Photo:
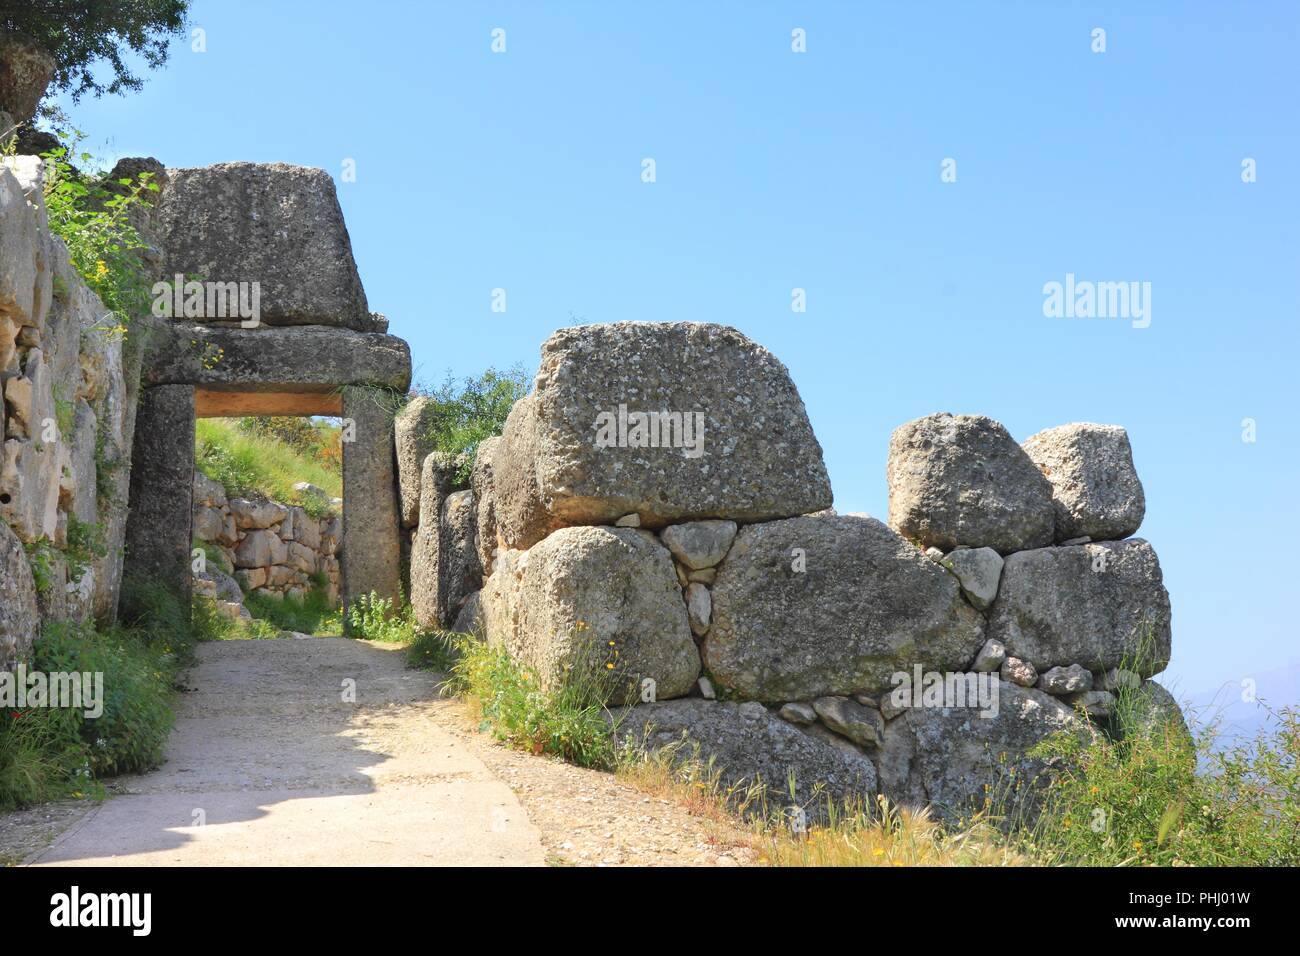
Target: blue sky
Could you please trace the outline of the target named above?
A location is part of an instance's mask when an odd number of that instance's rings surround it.
[[[67,106],[91,148],[104,156],[154,155],[171,167],[253,159],[357,170],[338,190],[369,301],[411,345],[420,379],[537,361],[538,346],[554,328],[577,321],[712,321],[735,325],[789,365],[824,449],[839,509],[886,516],[885,458],[890,431],[904,421],[936,411],[989,414],[1019,438],[1076,419],[1126,425],[1148,498],[1144,535],[1160,554],[1174,609],[1174,658],[1166,682],[1187,693],[1300,664],[1295,622],[1297,319],[1300,279],[1300,8],[1293,4],[859,3],[470,3],[195,0],[192,24],[206,31],[206,53],[177,41],[170,63],[137,94]],[[1151,323],[1044,317],[1043,286],[1070,273],[1084,280],[1151,282]],[[507,289],[507,313],[490,311],[492,289]],[[792,29],[806,30],[807,53],[791,52]],[[807,312],[791,312],[793,288],[806,289]],[[1242,442],[1242,419],[1256,420],[1257,441]],[[492,53],[492,29],[505,29],[506,52]],[[1244,158],[1256,160],[1257,182],[1242,183]],[[956,182],[940,182],[944,159],[956,160]],[[656,182],[642,182],[642,159],[655,159]],[[1092,52],[1095,27],[1106,30],[1106,52]]]

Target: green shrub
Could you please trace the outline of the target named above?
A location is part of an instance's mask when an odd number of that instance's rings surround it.
[[[484,729],[511,746],[537,754],[551,754],[589,768],[612,769],[617,764],[619,751],[614,733],[621,717],[608,715],[607,704],[614,688],[612,672],[600,667],[578,667],[570,670],[557,688],[542,691],[534,674],[514,661],[504,648],[494,647],[466,635],[457,635],[453,646],[458,658],[453,664],[451,686],[458,693],[468,698],[481,713]],[[602,655],[580,651],[574,657],[586,661]],[[587,636],[581,626],[574,640],[580,642]]]
[[[261,594],[256,590],[246,595],[244,604],[254,619],[274,625],[277,635],[280,630],[294,631],[308,634],[338,636],[342,634],[342,623],[338,608],[329,605],[322,580],[302,599],[287,596],[279,599]],[[248,636],[267,636],[251,634]]]
[[[348,636],[363,639],[391,643],[406,643],[415,640],[417,630],[414,620],[414,612],[409,604],[404,604],[400,611],[394,611],[394,601],[380,597],[373,591],[368,595],[362,596],[353,602],[347,611]]]
[[[97,796],[103,790],[92,778],[88,747],[81,737],[74,716],[66,711],[50,708],[31,708],[24,711],[0,710],[0,810],[10,810],[59,798],[66,795],[82,796],[89,792]]]
[[[501,434],[507,417],[515,402],[528,393],[529,377],[521,365],[502,372],[490,367],[478,378],[468,377],[457,381],[449,372],[441,386],[416,388],[413,392],[430,398],[433,404],[427,436],[436,450],[453,455],[466,454],[466,460],[458,477],[459,481],[467,481],[477,447],[484,439]]]
[[[68,160],[69,150],[61,147],[47,156],[44,192],[50,230],[64,241],[73,267],[109,310],[110,322],[103,330],[124,335],[132,317],[149,312],[152,300],[148,269],[141,255],[148,248],[132,223],[131,212],[136,207],[147,208],[158,187],[150,172],[142,172],[136,182],[125,178],[115,183],[98,182],[74,169]],[[81,153],[81,162],[88,163],[94,159],[89,153]]]

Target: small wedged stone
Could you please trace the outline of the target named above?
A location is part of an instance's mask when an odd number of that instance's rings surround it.
[[[813,708],[821,720],[828,728],[862,746],[880,744],[883,737],[884,722],[879,712],[864,706],[846,697],[828,696],[813,701]]]
[[[690,572],[712,568],[723,560],[736,535],[738,525],[733,521],[715,521],[711,520],[672,525],[664,529],[659,536],[676,558]]]
[[[1056,696],[1064,696],[1092,690],[1093,678],[1091,672],[1076,663],[1067,667],[1055,666],[1040,675],[1036,686],[1040,690]]]

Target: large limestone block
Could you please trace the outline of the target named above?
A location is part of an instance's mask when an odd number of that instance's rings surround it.
[[[442,508],[439,546],[442,550],[440,565],[441,622],[444,627],[452,627],[464,600],[482,587],[482,568],[478,557],[476,513],[472,491],[456,491],[447,497]]]
[[[438,407],[431,398],[416,396],[396,415],[394,422],[395,440],[401,500],[402,524],[404,528],[414,527],[419,519],[421,475],[425,459],[434,449],[431,434],[432,419]]]
[[[125,576],[159,584],[168,589],[184,608],[190,608],[192,585],[191,556],[195,419],[193,387],[171,384],[143,390],[137,415],[130,475],[130,512],[127,520]],[[128,614],[139,609],[127,608]]]
[[[458,467],[458,459],[441,452],[432,452],[426,456],[422,464],[418,520],[411,547],[410,562],[411,599],[417,623],[424,629],[442,628],[446,606],[443,565],[446,557],[446,549],[443,544],[442,521],[443,505],[451,491]]]
[[[391,406],[368,389],[346,388],[343,393],[343,416],[352,422],[354,440],[343,445],[342,577],[344,600],[349,608],[361,597],[373,593],[400,606],[402,578],[398,495]]]
[[[75,404],[73,434],[71,438],[69,466],[74,489],[73,493],[72,512],[79,521],[87,525],[98,525],[98,510],[95,454],[97,427],[96,417],[89,404],[79,399]]]
[[[1134,534],[1140,526],[1145,513],[1144,491],[1133,464],[1132,451],[1126,430],[1122,426],[1074,423],[1044,430],[1026,440],[1022,447],[1051,483],[1056,520],[1056,541],[1062,541],[1084,536],[1099,540],[1118,540]]]
[[[878,692],[891,686],[891,675],[920,663],[927,670],[963,670],[984,642],[983,617],[962,599],[957,579],[879,521],[864,516],[804,516],[742,527],[712,586],[712,626],[703,649],[704,663],[717,684],[741,697],[774,702]]]
[[[1149,543],[1141,539],[1046,548],[1017,553],[1006,558],[999,593],[989,613],[989,637],[1002,641],[1008,656],[1028,661],[1041,673],[1053,667],[1080,664],[1094,671],[1122,666],[1148,676],[1163,670],[1169,660],[1171,641],[1171,609],[1157,556]]]
[[[405,392],[412,376],[409,344],[393,336],[356,332],[348,329],[313,326],[282,328],[266,326],[251,330],[203,325],[191,322],[143,319],[140,324],[149,326],[149,348],[142,375],[146,385],[177,383],[240,391],[291,392],[311,391],[328,392],[345,385],[365,385]]]
[[[43,175],[39,156],[0,157],[0,373],[10,369],[14,360],[15,339],[21,327],[27,326],[39,329],[43,324],[52,296],[53,268],[53,247],[49,237],[43,195]]]
[[[228,503],[229,509],[239,529],[267,529],[284,521],[288,513],[288,509],[279,503],[271,501],[256,501],[240,498],[231,498]]]
[[[478,445],[471,473],[471,487],[477,507],[476,512],[477,528],[476,537],[480,563],[485,575],[490,573],[497,548],[498,537],[496,511],[495,478],[495,459],[503,441],[498,435],[484,440]]]
[[[646,528],[707,517],[757,521],[803,514],[830,506],[832,495],[821,452],[802,401],[785,367],[769,352],[729,326],[694,323],[621,323],[563,328],[544,343],[535,390],[512,409],[496,459],[497,521],[507,547],[528,547],[559,526],[606,523],[635,512]],[[654,429],[635,417],[664,412],[677,417]]]
[[[223,485],[219,482],[196,470],[194,474],[194,482],[193,499],[196,507],[201,506],[219,510],[228,507],[228,500]]]
[[[168,169],[168,187],[162,191],[152,217],[164,252],[163,276],[196,275],[210,282],[259,281],[261,320],[266,325],[326,325],[369,331],[372,324],[331,175],[323,170],[299,166],[240,162],[185,169]]]
[[[699,675],[700,662],[669,553],[657,542],[635,530],[587,527],[559,530],[526,552],[502,551],[481,595],[488,640],[504,647],[535,674],[543,689],[556,687],[567,667],[603,669],[606,663],[616,664],[609,676],[616,686],[613,703],[622,703],[623,689],[631,687],[637,696],[645,678],[654,680],[657,700],[679,697],[689,692]]]
[[[0,671],[12,668],[20,655],[26,655],[37,635],[40,622],[35,584],[22,543],[4,522],[0,520]]]
[[[946,551],[962,545],[973,548],[990,547],[1002,554],[1048,545],[1053,541],[1054,517],[1050,484],[1002,425],[986,417],[940,413],[917,419],[896,428],[891,438],[887,468],[890,526],[911,540]]]
[[[857,802],[869,809],[877,790],[877,774],[870,758],[811,736],[755,702],[734,703],[687,699],[634,707],[618,730],[620,739],[656,752],[669,747],[675,761],[699,760],[720,773],[722,785],[743,791],[754,783],[766,787],[766,809],[776,812],[795,807],[803,809],[809,822],[821,819],[831,801],[840,809],[846,801]],[[791,776],[796,788],[792,798],[789,788]]]
[[[986,795],[1013,804],[1007,809],[1032,816],[1055,761],[1025,756],[1035,745],[1059,732],[1082,733],[1083,725],[1070,708],[1045,693],[999,681],[997,715],[984,716],[978,707],[912,707],[886,724],[884,742],[877,755],[881,791],[894,803],[914,808],[929,806],[943,819],[953,821],[983,806]]]

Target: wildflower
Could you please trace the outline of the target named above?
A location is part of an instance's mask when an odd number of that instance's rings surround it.
[[[95,276],[97,280],[100,280],[107,276],[109,271],[106,263],[102,260],[97,260]]]
[[[1134,841],[1132,845],[1134,849],[1140,852],[1143,848],[1143,845],[1141,841]]]

